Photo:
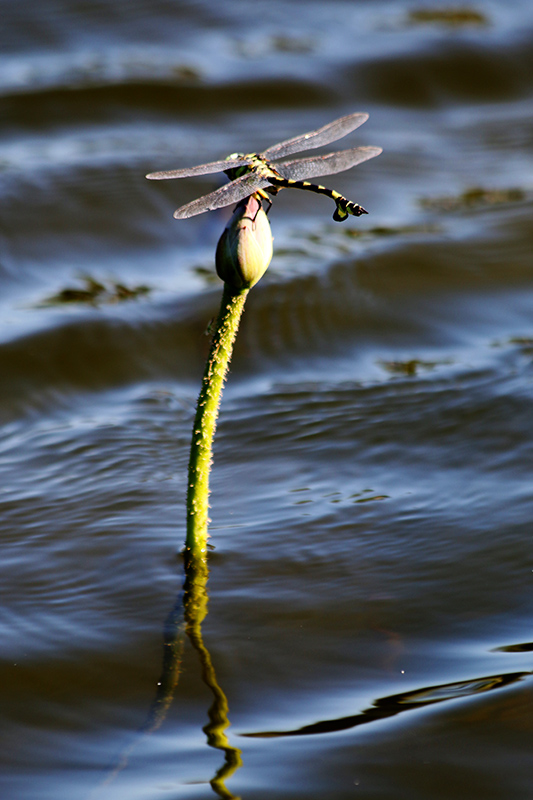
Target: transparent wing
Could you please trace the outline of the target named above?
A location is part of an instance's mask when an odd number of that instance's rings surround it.
[[[343,137],[357,128],[365,122],[368,118],[368,113],[356,113],[338,119],[328,124],[317,130],[298,136],[275,145],[264,151],[260,156],[270,159],[275,159],[298,152],[326,145]]]
[[[359,147],[347,150],[335,152],[327,155],[277,163],[272,165],[281,176],[293,180],[304,180],[339,173],[355,166],[378,155],[382,152],[382,148],[368,146],[370,147]]]
[[[237,202],[251,195],[260,189],[265,188],[271,185],[267,179],[252,173],[250,173],[238,178],[230,183],[179,208],[174,213],[173,218],[180,219],[188,218],[204,212],[217,209]]]
[[[159,180],[180,178],[214,173],[224,171],[232,168],[249,164],[249,159],[239,158],[241,159],[222,160],[182,169],[155,172],[147,174],[146,178],[152,180]]]

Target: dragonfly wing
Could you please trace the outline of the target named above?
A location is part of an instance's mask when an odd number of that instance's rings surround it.
[[[365,161],[378,155],[383,151],[380,147],[359,147],[347,150],[335,152],[327,155],[282,162],[272,165],[281,176],[293,180],[304,180],[338,173],[349,169]]]
[[[216,190],[193,201],[177,209],[174,213],[173,218],[180,219],[188,218],[207,211],[218,209],[239,201],[253,194],[260,189],[270,186],[269,180],[253,173],[249,173]]]
[[[355,113],[338,119],[317,130],[292,138],[269,148],[262,153],[262,157],[269,159],[277,159],[297,152],[320,147],[326,145],[343,137],[357,128],[367,120],[369,115],[365,113]]]
[[[155,172],[147,174],[146,178],[152,180],[160,180],[180,178],[214,173],[224,171],[232,168],[249,164],[249,160],[245,159],[230,159],[212,162],[192,167],[181,169]]]

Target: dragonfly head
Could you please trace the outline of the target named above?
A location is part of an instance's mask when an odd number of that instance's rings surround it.
[[[244,166],[232,168],[224,171],[230,181],[232,181],[241,176],[251,171],[248,166],[244,165]],[[242,158],[247,158],[246,154],[238,153],[234,153],[229,155],[226,160],[234,160]]]

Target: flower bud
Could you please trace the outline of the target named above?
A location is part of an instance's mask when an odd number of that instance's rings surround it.
[[[250,196],[238,204],[218,243],[216,251],[216,268],[218,276],[232,289],[238,291],[250,288],[258,282],[268,268],[273,252],[273,243],[269,221],[258,199],[254,196]]]

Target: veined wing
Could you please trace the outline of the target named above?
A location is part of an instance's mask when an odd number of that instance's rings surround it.
[[[215,173],[236,167],[248,165],[250,159],[240,158],[238,159],[222,160],[182,169],[155,172],[147,174],[146,178],[152,180],[159,180],[180,178]]]
[[[177,209],[172,216],[177,219],[182,219],[191,217],[204,212],[220,208],[237,202],[253,194],[260,189],[265,188],[271,185],[268,179],[253,173],[249,173],[216,190],[193,201]]]
[[[355,113],[338,119],[314,131],[290,139],[273,146],[264,151],[261,156],[269,160],[283,157],[294,153],[327,145],[347,135],[365,122],[369,115],[365,113]]]
[[[347,150],[335,152],[322,156],[300,159],[272,164],[273,168],[283,177],[293,180],[304,180],[342,172],[382,153],[382,148],[369,146],[367,147],[359,147]]]

